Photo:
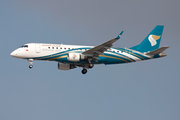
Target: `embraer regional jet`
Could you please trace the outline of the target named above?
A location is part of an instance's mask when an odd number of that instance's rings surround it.
[[[58,69],[61,70],[68,70],[73,69],[77,67],[82,67],[82,74],[86,74],[87,73],[87,69],[91,69],[94,65],[99,64],[114,64],[127,63],[145,60],[163,57],[167,55],[166,54],[162,52],[168,48],[170,46],[166,46],[159,48],[160,43],[164,26],[160,25],[157,25],[149,34],[140,44],[130,48],[118,48],[112,47],[112,44],[118,40],[121,36],[123,32],[123,31],[115,38],[97,46],[89,46],[71,45],[57,44],[35,43],[28,43],[13,51],[10,55],[17,58],[26,59],[30,62],[29,68],[33,68],[33,61],[36,60],[53,61],[57,61],[58,63]]]

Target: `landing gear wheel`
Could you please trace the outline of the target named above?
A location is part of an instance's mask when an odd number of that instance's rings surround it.
[[[33,66],[34,65],[29,65],[30,70]]]
[[[30,67],[30,69],[34,66],[32,65],[34,60],[32,59],[27,59],[29,63],[30,61],[29,69]]]
[[[82,72],[82,74],[86,74],[87,73],[87,69],[83,69]]]
[[[91,64],[90,62],[89,67],[89,68],[93,68],[94,64]]]

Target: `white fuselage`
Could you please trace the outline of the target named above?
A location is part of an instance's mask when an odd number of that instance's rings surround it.
[[[88,46],[72,45],[54,44],[35,43],[28,43],[30,44],[25,44],[25,45],[17,49],[11,53],[11,56],[18,58],[26,59],[43,60],[51,61],[52,60],[64,63],[73,63],[72,61],[68,61],[68,59],[62,60],[58,58],[67,58],[67,54],[70,53],[81,53],[94,47],[95,46]],[[127,49],[119,48],[110,48],[101,55],[99,55],[99,58],[97,62],[94,63],[97,64],[102,64],[102,63],[106,64],[125,63],[134,62],[149,59],[154,58],[151,56],[149,56],[139,52]],[[81,61],[77,62],[73,62],[79,64]]]

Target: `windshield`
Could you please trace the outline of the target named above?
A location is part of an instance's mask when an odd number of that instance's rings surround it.
[[[19,48],[28,48],[28,45],[24,45]]]

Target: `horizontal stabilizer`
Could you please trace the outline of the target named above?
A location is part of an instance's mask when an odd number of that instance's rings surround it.
[[[160,48],[159,48],[153,51],[146,53],[146,55],[156,55],[161,53],[165,50],[171,46],[165,46]]]

